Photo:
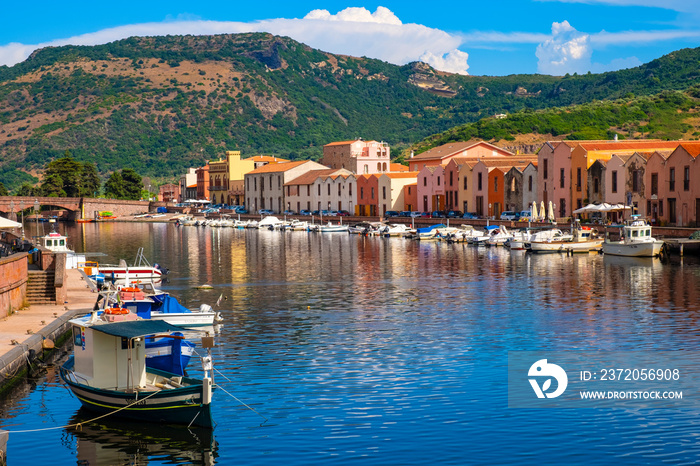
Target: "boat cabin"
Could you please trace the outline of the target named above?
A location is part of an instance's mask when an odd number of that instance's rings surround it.
[[[134,390],[147,387],[145,336],[184,330],[163,321],[153,321],[139,320],[109,323],[93,323],[92,320],[97,318],[95,313],[90,317],[71,320],[74,346],[74,364],[73,369],[76,379],[85,384],[95,388],[115,390]]]

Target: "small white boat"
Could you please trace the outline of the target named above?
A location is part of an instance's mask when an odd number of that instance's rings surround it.
[[[143,252],[143,248],[139,248],[133,265],[129,266],[125,260],[121,259],[118,265],[91,263],[92,274],[88,274],[92,278],[94,274],[102,274],[104,280],[116,283],[138,283],[148,281],[159,282],[163,279],[161,278],[169,272],[157,263],[152,266],[145,257]]]
[[[484,243],[488,246],[502,246],[508,241],[514,237],[510,232],[508,232],[505,226],[500,226],[500,227],[497,233],[491,235]]]
[[[303,221],[296,219],[294,219],[287,223],[284,227],[284,231],[307,231],[308,227],[308,223],[307,221]]]
[[[348,226],[340,224],[333,224],[329,222],[324,225],[318,225],[317,231],[324,233],[341,232],[348,232]]]
[[[469,242],[471,238],[475,237],[480,235],[480,232],[471,225],[463,224],[455,231],[447,235],[446,241],[455,243],[462,242]]]
[[[78,254],[67,246],[67,237],[58,233],[53,228],[51,232],[41,238],[43,247],[55,253],[66,253],[66,269],[75,269],[80,267],[79,264],[83,264],[86,262],[86,258],[85,254]],[[54,222],[53,218],[50,222]]]
[[[271,230],[277,228],[285,222],[274,216],[267,216],[258,222],[257,225],[258,229],[269,229]]]
[[[529,248],[532,252],[539,253],[564,252],[569,253],[585,253],[600,250],[603,242],[603,238],[599,238],[596,230],[589,227],[581,226],[578,220],[571,226],[571,233],[567,234],[557,234],[545,240],[534,241],[530,241]]]
[[[473,245],[485,245],[485,242],[494,235],[498,234],[500,229],[499,225],[486,225],[483,231],[473,235],[469,239],[469,243]]]
[[[415,230],[411,228],[404,224],[389,224],[381,230],[381,235],[384,237],[402,237],[416,233]]]
[[[622,239],[619,241],[610,241],[606,239],[603,243],[602,247],[604,254],[632,257],[654,257],[659,255],[662,249],[664,242],[651,236],[652,228],[649,223],[638,215],[632,215],[632,217],[622,228]]]

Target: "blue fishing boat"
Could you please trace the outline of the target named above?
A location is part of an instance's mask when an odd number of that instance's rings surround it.
[[[146,350],[146,367],[162,370],[180,375],[184,375],[185,369],[189,363],[195,348],[195,343],[186,340],[181,332],[175,332],[168,335],[150,335],[145,338]]]
[[[99,413],[140,421],[179,424],[209,428],[213,427],[211,408],[213,381],[210,375],[213,367],[210,353],[202,359],[204,374],[203,379],[195,379],[164,371],[147,367],[145,336],[185,330],[163,321],[131,320],[132,313],[117,313],[106,309],[101,317],[96,311],[85,317],[71,320],[75,353],[60,367],[60,376],[86,409]],[[213,345],[212,337],[204,337],[201,344],[209,350]]]

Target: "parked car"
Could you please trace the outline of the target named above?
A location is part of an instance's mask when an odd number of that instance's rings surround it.
[[[397,217],[399,216],[399,212],[397,211],[386,211],[385,213],[385,217]]]
[[[445,218],[447,217],[447,213],[444,211],[437,211],[437,210],[432,212],[432,217],[435,218]]]
[[[500,218],[502,220],[516,220],[518,219],[518,215],[513,211],[505,211],[501,213]]]
[[[463,214],[461,211],[457,210],[451,210],[447,212],[447,217],[450,218],[460,218],[464,215]]]
[[[422,218],[432,218],[432,213],[430,212],[422,212],[420,216]]]
[[[300,209],[300,215],[305,216],[309,216],[313,213],[311,211],[306,209],[302,209],[301,211]]]
[[[476,213],[470,212],[468,212],[463,214],[462,218],[467,219],[478,219],[479,217]]]
[[[274,211],[267,209],[260,209],[258,212],[258,214],[263,215],[270,215],[274,214]]]
[[[322,210],[321,213],[321,215],[326,216],[335,216],[337,215],[336,211],[326,210]]]
[[[401,211],[398,216],[401,217],[409,217],[411,216],[411,212],[409,211]]]
[[[314,216],[319,216],[321,212],[322,211],[316,210],[315,210],[311,212],[311,215]]]
[[[338,216],[350,216],[350,213],[346,210],[338,210],[337,213]]]
[[[417,218],[422,216],[422,213],[418,211],[414,211],[410,212],[410,217],[413,218]]]
[[[529,221],[531,217],[531,212],[528,210],[523,211],[519,212],[519,217],[518,217],[520,221]]]
[[[295,211],[291,210],[286,210],[282,213],[285,215],[297,215]]]

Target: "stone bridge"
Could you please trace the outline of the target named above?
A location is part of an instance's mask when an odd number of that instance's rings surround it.
[[[156,207],[167,205],[163,202],[138,201],[92,198],[71,198],[12,196],[0,196],[0,211],[4,217],[16,220],[20,211],[24,210],[24,216],[35,215],[34,209],[37,205],[41,215],[41,211],[54,210],[63,210],[62,216],[67,220],[74,220],[80,218],[93,218],[101,211],[112,211],[115,216],[133,215],[146,212],[154,211]]]

